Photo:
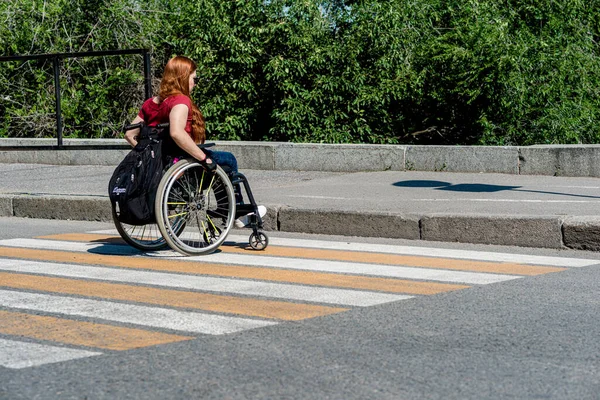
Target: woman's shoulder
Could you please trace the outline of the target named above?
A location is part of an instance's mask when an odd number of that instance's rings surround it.
[[[183,94],[178,94],[167,97],[163,102],[167,103],[170,107],[174,107],[176,105],[183,104],[189,107],[191,106],[191,99],[187,96]]]
[[[159,101],[158,97],[150,97],[144,102],[142,107],[145,108],[151,107],[156,108],[159,106]]]

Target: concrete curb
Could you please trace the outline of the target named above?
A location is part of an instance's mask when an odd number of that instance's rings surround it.
[[[409,215],[369,212],[365,213],[318,209],[305,209],[274,205],[267,205],[268,212],[265,222],[265,230],[274,231],[370,237],[380,237],[402,239],[516,246],[560,249],[565,248],[596,251],[600,250],[600,218],[544,216],[453,215],[449,214]],[[74,196],[40,195],[0,195],[0,216],[9,216],[48,219],[103,221],[112,221],[110,204],[107,197],[99,196]]]
[[[453,215],[436,214],[428,216],[421,217],[421,236],[423,240],[505,245],[546,248],[562,248],[564,242],[561,229],[562,221],[559,217],[547,216],[510,216],[488,215]]]
[[[400,145],[330,144],[307,144],[276,142],[244,142],[216,141],[217,149],[232,152],[237,158],[241,169],[350,172],[365,171],[433,171],[535,175],[600,177],[600,145],[557,145],[515,146],[422,146]],[[64,149],[56,149],[56,141],[52,139],[0,139],[0,163],[32,163],[62,165],[117,165],[129,150],[123,139],[64,139]]]

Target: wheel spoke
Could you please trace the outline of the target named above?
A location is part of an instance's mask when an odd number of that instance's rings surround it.
[[[158,250],[165,247],[167,244],[163,238],[157,225],[155,224],[150,224],[138,226],[126,224],[119,221],[118,214],[113,205],[113,220],[116,228],[123,240],[130,245],[142,251],[151,251]]]

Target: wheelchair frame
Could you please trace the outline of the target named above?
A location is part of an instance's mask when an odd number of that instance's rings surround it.
[[[138,226],[128,225],[119,221],[118,212],[113,204],[113,220],[120,235],[129,244],[143,251],[151,251],[163,249],[169,246],[174,250],[186,255],[199,255],[212,253],[220,247],[233,227],[234,220],[250,213],[248,227],[252,229],[249,239],[250,247],[256,250],[264,250],[268,245],[268,238],[263,231],[263,221],[258,212],[258,207],[247,179],[242,173],[228,174],[219,166],[212,172],[207,171],[198,160],[186,156],[168,167],[164,173],[155,196],[155,213],[156,223]],[[238,188],[238,193],[242,196],[241,187],[245,192],[248,203],[236,204],[236,191],[233,186]],[[141,124],[125,126],[123,130],[130,130],[141,126]],[[200,148],[212,147],[213,143],[199,145]],[[225,204],[227,208],[226,216],[224,211]],[[161,129],[169,125],[162,124]]]

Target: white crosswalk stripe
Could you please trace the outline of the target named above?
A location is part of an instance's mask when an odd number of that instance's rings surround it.
[[[0,338],[0,366],[13,369],[19,369],[72,360],[99,355],[103,353],[47,345],[3,339]]]
[[[96,252],[100,254],[123,255],[129,256],[134,255],[139,255],[140,252],[132,247],[125,245],[114,245],[98,243],[72,242],[56,240],[34,239],[6,239],[4,240],[0,240],[0,246],[35,249],[53,250],[60,251],[91,252]],[[177,254],[173,251],[166,251],[171,254]]]

